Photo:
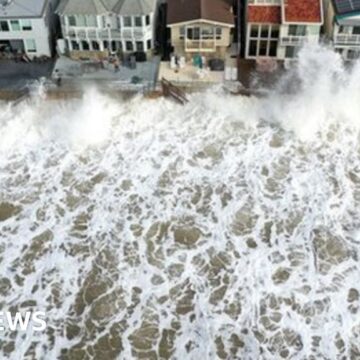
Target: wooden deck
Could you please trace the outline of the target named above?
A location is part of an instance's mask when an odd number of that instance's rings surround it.
[[[174,85],[169,81],[164,78],[162,78],[161,83],[163,94],[166,97],[170,97],[174,99],[177,102],[182,105],[185,105],[188,101],[188,100],[184,92],[178,87]]]

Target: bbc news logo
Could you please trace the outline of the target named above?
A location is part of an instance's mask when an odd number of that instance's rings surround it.
[[[47,326],[45,319],[45,312],[40,311],[30,312],[18,312],[14,313],[8,312],[4,312],[0,311],[0,332],[9,330],[12,331],[26,331],[30,329],[40,332],[45,330]]]

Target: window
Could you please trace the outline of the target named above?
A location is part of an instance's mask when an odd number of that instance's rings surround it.
[[[92,41],[92,48],[94,51],[98,51],[100,50],[99,43],[96,41]]]
[[[147,40],[147,48],[149,51],[152,47],[152,45],[151,40]]]
[[[214,39],[214,28],[212,27],[204,27],[203,29],[202,27],[201,34],[201,38],[206,40],[210,39]]]
[[[259,33],[259,26],[257,25],[252,25],[251,28],[250,33],[250,37],[252,37],[257,38]]]
[[[144,50],[144,43],[141,41],[137,41],[136,44],[136,50],[140,52],[143,52]]]
[[[79,50],[79,43],[76,41],[71,41],[72,50]]]
[[[23,32],[24,31],[31,31],[32,29],[32,25],[30,20],[22,20],[21,23]]]
[[[0,31],[9,31],[9,26],[7,21],[0,21]]]
[[[112,42],[111,40],[111,50],[112,52],[116,52],[117,48],[117,42],[113,40]]]
[[[20,24],[18,20],[11,20],[10,23],[11,25],[11,29],[14,31],[20,31]]]
[[[32,53],[36,52],[36,44],[35,40],[31,39],[26,39],[26,46],[27,52],[32,52]]]
[[[186,27],[182,26],[180,28],[180,35],[179,33],[180,40],[183,40],[185,37],[185,28]]]
[[[249,56],[257,56],[257,41],[255,40],[250,40],[249,49]]]
[[[360,52],[355,50],[348,50],[347,57],[348,60],[355,60],[359,58],[360,56]]]
[[[135,17],[135,26],[138,27],[142,27],[142,17],[137,17],[139,16]]]
[[[103,46],[105,50],[108,50],[109,48],[109,42],[105,40],[103,43]]]
[[[353,29],[353,35],[359,35],[360,33],[360,26],[354,26]]]
[[[267,48],[268,42],[265,40],[261,40],[260,43],[259,52],[259,56],[266,56],[267,54]]]
[[[196,27],[192,28],[187,28],[187,39],[192,40],[199,40],[200,38],[200,29],[199,27]]]
[[[277,49],[278,43],[279,42],[271,40],[273,41],[270,41],[269,56],[274,57],[278,56],[277,55]]]
[[[261,28],[261,33],[260,37],[263,38],[268,38],[269,34],[269,26],[267,25],[262,25]]]
[[[133,51],[133,43],[130,41],[126,41],[126,51]]]
[[[289,29],[288,34],[291,36],[305,36],[306,34],[306,26],[302,25],[289,25]]]
[[[293,46],[287,46],[285,52],[285,57],[288,58],[294,58],[295,56],[295,49],[297,49]]]
[[[274,39],[278,39],[279,37],[279,27],[275,25],[274,24],[271,28],[271,38]]]
[[[148,15],[146,15],[145,22],[146,22],[146,26],[150,25],[150,16]]]
[[[70,26],[76,26],[76,20],[75,16],[68,16],[68,21]]]
[[[89,15],[85,17],[86,22],[86,26],[89,27],[97,27],[97,20],[96,16],[92,15]]]
[[[127,27],[131,27],[132,25],[132,18],[129,16],[125,16],[123,20],[124,20],[124,26]]]
[[[217,27],[216,30],[216,39],[219,40],[222,38],[222,29],[221,27]]]
[[[86,19],[84,15],[78,15],[77,18],[77,26],[84,27],[86,26]]]
[[[340,27],[339,25],[339,33],[342,34],[351,34],[352,28],[351,26],[345,26],[341,25]]]
[[[82,44],[82,48],[84,51],[88,51],[89,49],[89,44],[88,42],[83,40],[81,43]]]

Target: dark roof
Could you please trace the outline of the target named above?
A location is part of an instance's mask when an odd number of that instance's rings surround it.
[[[35,18],[42,17],[45,9],[48,4],[48,0],[19,0],[15,1],[0,1],[0,18]]]
[[[61,15],[101,15],[110,12],[123,15],[147,15],[154,11],[156,6],[156,0],[61,0],[56,12]]]
[[[349,14],[355,12],[360,12],[360,0],[333,0],[333,2],[337,15],[342,15]]]
[[[173,24],[201,19],[206,20],[233,25],[234,23],[234,17],[231,8],[231,1],[227,0],[168,0],[167,21],[168,24]]]

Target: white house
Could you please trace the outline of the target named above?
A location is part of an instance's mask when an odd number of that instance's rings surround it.
[[[325,31],[329,38],[333,41],[333,45],[336,51],[342,54],[343,58],[350,61],[360,58],[360,1],[342,0],[336,0],[330,1],[325,1],[326,10]]]
[[[57,10],[61,20],[62,33],[66,43],[66,47],[72,57],[76,58],[81,57],[98,57],[107,56],[109,52],[114,53],[120,51],[124,53],[143,52],[150,55],[154,47],[155,28],[157,9],[157,0],[62,0]]]
[[[35,56],[52,56],[53,52],[53,44],[56,20],[54,14],[54,10],[57,4],[57,0],[0,0],[0,47],[2,51],[8,51],[16,53],[25,53],[31,58]]]
[[[249,0],[247,8],[246,52],[245,57],[249,59],[269,59],[286,60],[294,58],[298,49],[306,42],[315,43],[319,42],[321,27],[323,23],[323,11],[322,0]]]

